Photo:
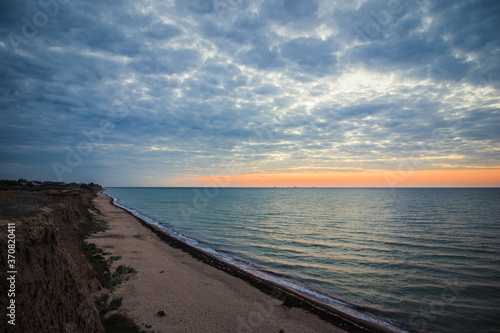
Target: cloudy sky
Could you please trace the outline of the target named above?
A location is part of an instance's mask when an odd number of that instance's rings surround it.
[[[496,0],[427,1],[391,0],[345,1],[323,0],[97,0],[7,0],[0,3],[0,178],[96,182],[108,186],[191,186],[209,184],[229,186],[500,186],[500,3]]]

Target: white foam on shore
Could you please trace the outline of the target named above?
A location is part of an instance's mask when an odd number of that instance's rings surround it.
[[[388,322],[367,313],[361,313],[350,303],[335,299],[331,297],[308,288],[284,279],[276,277],[261,270],[249,264],[245,264],[236,258],[220,252],[210,247],[201,245],[199,241],[181,234],[170,228],[166,227],[154,219],[142,213],[121,204],[117,198],[107,193],[104,193],[113,200],[113,204],[129,212],[133,215],[149,224],[153,225],[170,236],[192,247],[214,256],[226,263],[234,266],[246,272],[264,280],[287,288],[308,296],[312,299],[318,301],[331,307],[340,312],[345,313],[355,318],[376,324],[396,333],[409,333],[409,332],[395,326]]]

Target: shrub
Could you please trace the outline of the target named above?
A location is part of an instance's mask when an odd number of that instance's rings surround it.
[[[106,333],[140,333],[145,332],[129,318],[121,314],[114,314],[102,320],[103,326]]]

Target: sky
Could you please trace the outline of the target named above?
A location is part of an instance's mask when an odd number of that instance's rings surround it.
[[[74,182],[93,182],[108,186],[321,186],[329,187],[500,186],[500,1],[445,1],[391,0],[345,1],[323,0],[123,0],[45,0],[37,1],[7,0],[0,3],[0,179],[26,179]]]

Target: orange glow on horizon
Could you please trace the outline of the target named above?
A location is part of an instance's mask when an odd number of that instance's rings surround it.
[[[173,186],[207,186],[230,187],[332,187],[500,187],[500,168],[495,169],[451,170],[421,170],[417,171],[379,170],[371,170],[356,172],[331,172],[276,172],[236,175],[197,176],[175,180]]]

